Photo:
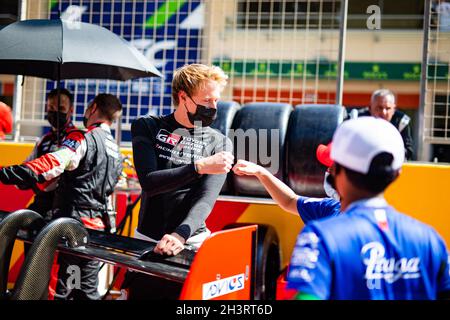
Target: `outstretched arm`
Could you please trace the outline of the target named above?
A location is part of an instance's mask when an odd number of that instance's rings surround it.
[[[81,159],[85,156],[86,150],[86,143],[83,134],[77,130],[68,135],[66,139],[64,140],[60,149],[54,152],[46,154],[33,160],[22,163],[24,164],[5,167],[0,169],[0,181],[5,184],[14,185],[24,188],[24,186],[30,187],[36,184],[43,184],[38,188],[43,189],[52,181],[60,175],[66,170],[73,170],[77,168]]]
[[[299,196],[295,194],[295,192],[284,183],[273,175],[266,169],[254,163],[248,161],[242,160],[238,160],[236,164],[233,168],[233,172],[238,175],[248,175],[257,177],[260,182],[261,182],[272,198],[280,207],[289,212],[293,214],[298,215],[297,203]]]

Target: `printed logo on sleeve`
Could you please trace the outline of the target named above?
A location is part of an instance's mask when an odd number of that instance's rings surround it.
[[[81,142],[84,138],[83,134],[81,132],[75,131],[69,134],[66,139],[62,142],[62,146],[64,146],[74,151],[81,145]]]
[[[75,140],[67,140],[65,141],[64,141],[62,145],[69,148],[73,150],[75,150],[80,146],[80,142]]]
[[[310,282],[314,279],[313,271],[316,267],[318,263],[319,259],[320,252],[317,248],[320,241],[320,239],[315,232],[303,232],[298,236],[294,250],[291,259],[291,266],[288,277],[296,281],[301,280],[301,281]]]

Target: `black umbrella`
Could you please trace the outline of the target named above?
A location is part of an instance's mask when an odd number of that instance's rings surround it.
[[[81,22],[72,22],[56,19],[58,20],[24,20],[13,23],[0,30],[0,73],[32,76],[51,79],[57,81],[61,79],[92,78],[100,79],[123,80],[144,77],[162,76],[160,72],[137,50],[126,41],[107,29],[100,26]]]
[[[56,80],[58,90],[62,79],[92,78],[98,79],[125,80],[144,77],[162,77],[161,73],[134,47],[126,41],[107,29],[100,26],[87,23],[66,21],[58,19],[52,20],[38,19],[34,20],[24,20],[13,23],[0,30],[0,74],[10,74],[32,76]]]

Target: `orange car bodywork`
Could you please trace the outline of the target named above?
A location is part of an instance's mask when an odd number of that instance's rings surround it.
[[[253,261],[256,229],[257,225],[253,225],[232,229],[215,232],[204,242],[196,254],[180,296],[180,300],[221,300],[225,299],[240,300],[248,300],[251,298],[252,278],[254,272],[253,268],[254,264]]]

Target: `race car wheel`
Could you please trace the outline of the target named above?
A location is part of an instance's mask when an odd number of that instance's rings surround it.
[[[255,260],[256,270],[254,276],[253,300],[275,300],[276,294],[277,279],[281,271],[281,256],[279,244],[279,239],[275,229],[271,225],[257,224],[257,240]],[[252,225],[252,223],[233,223],[224,227],[224,229],[228,229],[240,227],[248,225]]]

